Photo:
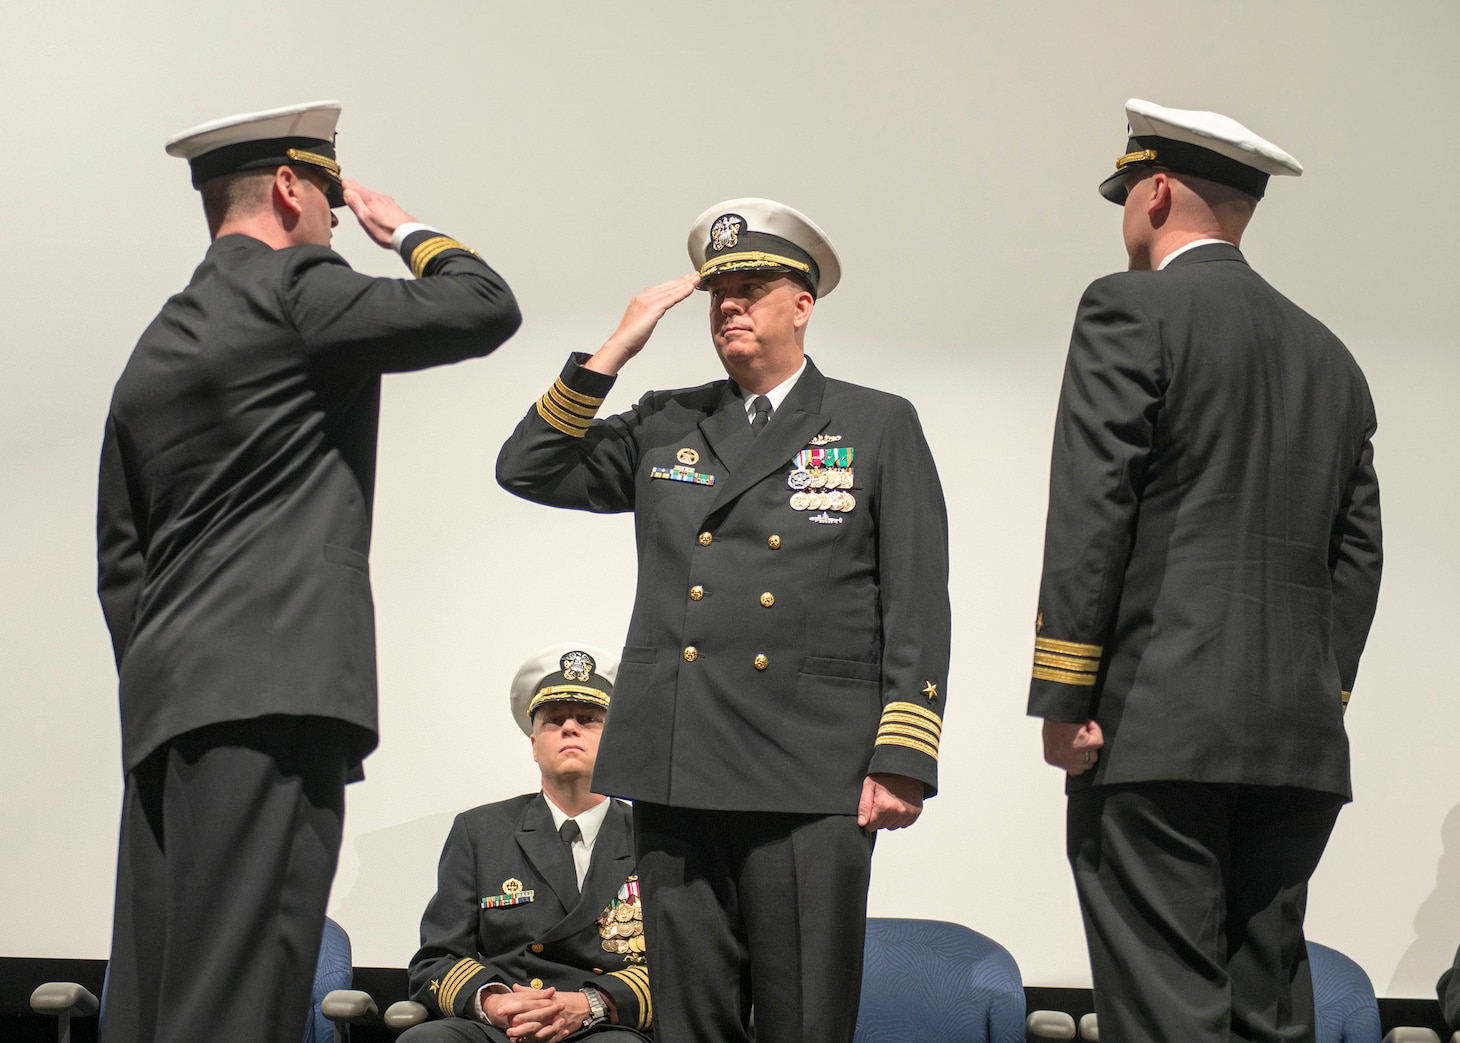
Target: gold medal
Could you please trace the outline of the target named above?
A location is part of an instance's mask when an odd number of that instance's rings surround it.
[[[789,503],[793,510],[800,511],[804,511],[808,509],[813,498],[813,495],[803,491],[799,491],[790,496]]]
[[[825,470],[821,468],[813,468],[809,473],[809,480],[808,484],[809,488],[818,489],[824,488],[827,484],[827,474]]]
[[[629,951],[636,953],[641,953],[645,951],[645,940],[641,937],[635,937],[629,941]]]
[[[829,510],[831,493],[822,492],[817,495],[817,502],[814,509],[820,511],[824,511]]]
[[[852,511],[856,505],[855,497],[852,493],[848,492],[842,494],[842,505],[838,508],[839,512],[844,513]]]
[[[843,505],[842,507],[845,494],[838,489],[827,494],[828,504],[828,509],[840,512],[844,510]]]
[[[618,905],[614,910],[614,918],[619,923],[626,923],[633,919],[633,915],[634,907],[630,904],[625,902]]]

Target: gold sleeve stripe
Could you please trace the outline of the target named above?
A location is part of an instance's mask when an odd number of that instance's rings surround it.
[[[443,979],[436,995],[436,999],[441,1014],[446,1017],[454,1017],[454,1001],[460,989],[478,973],[486,969],[477,960],[466,958],[457,962]]]
[[[421,278],[430,262],[447,250],[456,249],[471,253],[475,253],[471,249],[458,241],[445,236],[434,236],[423,241],[412,250],[408,263],[412,272],[417,278]]]
[[[555,415],[566,422],[587,425],[594,419],[597,410],[566,402],[556,396],[554,392],[550,391],[542,396],[542,400]]]
[[[1348,691],[1342,691],[1340,692],[1342,702],[1345,706],[1350,702],[1352,692]]]
[[[639,1011],[636,1028],[640,1030],[647,1030],[652,1026],[653,1016],[652,1000],[649,985],[649,976],[646,968],[639,966],[633,966],[620,971],[611,972],[609,976],[618,978],[626,983],[633,993],[638,1003]]]
[[[593,416],[597,413],[596,409],[584,410],[582,406],[565,406],[560,398],[553,396],[552,390],[538,401],[554,416],[564,423],[586,427],[593,423]]]
[[[549,392],[575,403],[585,406],[592,407],[593,413],[603,404],[604,398],[585,395],[570,388],[559,377]]]
[[[560,377],[549,390],[547,394],[560,408],[568,412],[590,418],[594,417],[605,399],[587,396],[577,393],[565,385]]]
[[[1032,671],[1032,678],[1039,680],[1043,680],[1075,686],[1093,687],[1097,681],[1094,673],[1074,672],[1057,670],[1039,666],[1035,666]]]
[[[891,745],[905,747],[926,755],[936,761],[938,757],[938,750],[936,746],[928,743],[919,741],[902,736],[889,734],[885,735],[879,733],[875,743],[876,746]]]
[[[1036,637],[1032,676],[1036,679],[1077,686],[1089,687],[1094,685],[1101,666],[1102,646]]]
[[[929,739],[935,742],[941,738],[941,725],[937,722],[930,722],[925,719],[906,714],[885,712],[879,726],[879,731],[891,728],[911,729],[919,733],[925,734]]]
[[[1103,647],[1098,645],[1072,642],[1050,638],[1036,637],[1035,642],[1036,650],[1058,653],[1082,657],[1089,657],[1099,659],[1103,654]]]
[[[543,401],[540,399],[535,406],[540,417],[551,426],[562,433],[576,438],[580,438],[586,435],[588,428],[584,426],[570,425],[558,419],[545,408]]]
[[[884,722],[879,729],[877,737],[900,735],[937,746],[940,737],[923,728],[900,724]]]
[[[550,399],[549,395],[544,395],[537,401],[537,411],[541,417],[558,430],[576,437],[581,437],[587,433],[591,422],[580,417],[563,413]]]
[[[1098,658],[1077,657],[1036,650],[1033,661],[1037,664],[1070,671],[1079,672],[1098,673],[1100,662]]]
[[[584,437],[604,399],[580,394],[567,387],[560,378],[537,402],[537,412],[551,426],[563,433],[575,437]]]
[[[883,718],[887,719],[890,715],[899,714],[908,715],[925,720],[934,729],[940,732],[942,723],[941,717],[935,712],[915,703],[902,701],[894,701],[886,705],[883,710]]]

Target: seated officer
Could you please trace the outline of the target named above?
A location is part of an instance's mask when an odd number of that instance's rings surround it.
[[[629,806],[588,791],[618,662],[606,653],[582,644],[558,644],[531,658],[518,672],[510,690],[513,717],[529,738],[541,775],[541,791],[478,807],[457,816],[440,857],[437,891],[422,917],[421,947],[409,964],[411,995],[437,1018],[410,1029],[401,1039],[407,1043],[526,1040],[544,1043],[593,1035],[595,1043],[646,1040],[652,1014]]]

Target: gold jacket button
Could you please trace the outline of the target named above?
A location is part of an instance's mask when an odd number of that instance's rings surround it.
[[[686,662],[694,662],[698,657],[698,649],[694,646],[687,646],[682,653]]]
[[[540,943],[535,943],[530,946],[532,952],[537,953],[541,953],[545,947]]]
[[[596,968],[592,968],[594,975],[601,975],[604,973],[604,969],[595,967]]]
[[[767,543],[769,548],[773,550],[778,550],[781,545],[781,536],[773,534],[768,537]]]
[[[544,987],[543,982],[540,978],[533,978],[529,983],[530,987],[534,989],[540,990]]]
[[[698,585],[690,587],[689,596],[692,600],[697,601],[702,600],[705,594],[704,586]]]
[[[763,671],[767,669],[769,664],[769,658],[764,654],[756,654],[754,661],[754,666],[759,671]]]
[[[699,534],[698,541],[701,546],[709,546],[713,540],[713,534],[709,531],[704,531]]]
[[[772,592],[763,592],[759,599],[761,605],[767,608],[772,607],[775,603],[775,598]]]

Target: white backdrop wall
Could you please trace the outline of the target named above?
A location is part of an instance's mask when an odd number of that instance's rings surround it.
[[[332,911],[353,934],[357,963],[400,966],[408,960],[451,814],[536,784],[525,741],[507,719],[506,684],[525,655],[561,636],[619,645],[632,599],[633,551],[629,521],[552,511],[510,499],[490,477],[497,447],[572,349],[596,349],[638,289],[684,271],[687,223],[717,198],[764,194],[806,209],[838,242],[847,276],[814,316],[807,346],[828,373],[905,394],[917,404],[942,471],[951,513],[955,641],[940,793],[915,828],[880,839],[871,912],[960,920],[1007,944],[1032,985],[1088,983],[1079,916],[1063,858],[1061,778],[1040,762],[1037,724],[1024,716],[1054,403],[1074,304],[1087,281],[1123,266],[1118,211],[1094,192],[1123,144],[1126,97],[1225,111],[1279,142],[1309,167],[1301,180],[1277,179],[1244,244],[1255,267],[1349,343],[1374,387],[1389,557],[1380,609],[1348,718],[1356,787],[1311,890],[1310,934],[1357,957],[1385,995],[1427,995],[1460,938],[1460,796],[1453,755],[1460,717],[1451,670],[1457,629],[1454,455],[1460,361],[1456,273],[1460,5],[1432,2],[981,3],[509,3],[469,0],[53,3],[10,6],[0,33],[6,298],[0,501],[0,838],[0,956],[105,956],[121,783],[113,662],[93,589],[94,467],[109,391],[139,331],[202,256],[207,236],[185,167],[161,151],[170,133],[224,114],[328,96],[345,101],[339,144],[346,171],[481,250],[517,290],[527,322],[495,358],[385,381],[374,550],[383,740],[352,792]],[[701,297],[672,313],[608,403],[622,409],[645,390],[716,377]],[[358,269],[404,274],[346,218],[335,244]]]

